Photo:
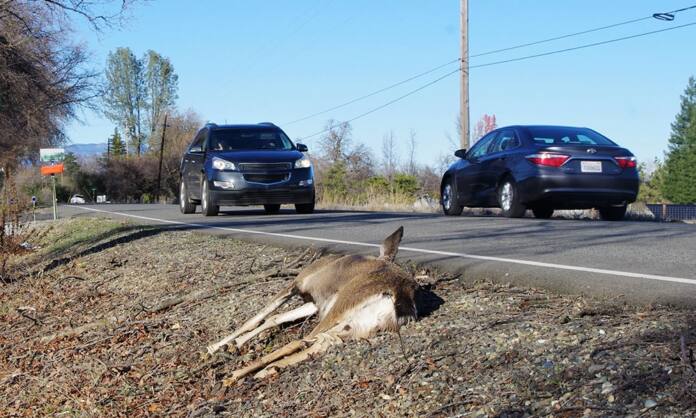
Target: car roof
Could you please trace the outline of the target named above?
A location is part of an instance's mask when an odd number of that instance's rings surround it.
[[[510,125],[512,126],[507,126],[495,129],[497,130],[499,129],[512,128],[543,128],[566,129],[589,129],[586,127],[569,126],[559,125]]]
[[[264,123],[252,124],[227,124],[223,125],[209,124],[205,126],[212,130],[231,129],[263,129],[274,128],[279,129],[277,126],[269,122],[262,122]]]

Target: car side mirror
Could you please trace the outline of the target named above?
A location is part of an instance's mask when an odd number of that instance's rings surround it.
[[[466,149],[460,149],[456,151],[455,151],[454,155],[459,158],[464,159],[466,158]]]
[[[308,152],[308,147],[306,145],[299,143],[296,144],[296,149],[301,152]]]
[[[189,149],[189,153],[203,153],[203,151],[202,146],[193,146]]]

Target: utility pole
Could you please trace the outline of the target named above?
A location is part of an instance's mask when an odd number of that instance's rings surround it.
[[[157,187],[156,198],[158,202],[160,198],[161,184],[161,175],[162,171],[163,155],[165,139],[165,134],[167,126],[167,119],[168,115],[165,114],[163,126],[163,130],[162,134],[160,150],[159,161],[158,175],[157,182]]]
[[[460,12],[461,38],[461,71],[460,94],[460,120],[461,130],[460,147],[463,149],[469,149],[470,118],[469,103],[469,52],[468,29],[468,0],[461,0]]]

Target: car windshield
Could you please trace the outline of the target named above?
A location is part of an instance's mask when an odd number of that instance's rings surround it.
[[[607,138],[590,129],[584,128],[556,127],[528,127],[527,129],[535,144],[544,146],[549,145],[607,145],[612,146],[617,145]]]
[[[209,149],[213,151],[261,150],[289,150],[293,149],[292,143],[286,135],[281,131],[277,129],[218,129],[211,132],[209,145]]]

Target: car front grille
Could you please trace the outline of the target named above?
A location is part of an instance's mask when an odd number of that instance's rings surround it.
[[[265,173],[263,174],[244,174],[244,178],[247,182],[268,184],[281,182],[285,181],[289,179],[289,173]]]
[[[270,189],[268,190],[247,190],[234,197],[228,198],[227,202],[234,205],[246,205],[269,204],[284,204],[297,202],[300,197],[297,192],[295,192],[284,190],[276,190]],[[226,200],[223,199],[223,205]]]
[[[239,167],[242,172],[251,172],[249,171],[257,172],[280,171],[289,171],[292,167],[292,163],[285,162],[287,163],[240,163]]]

